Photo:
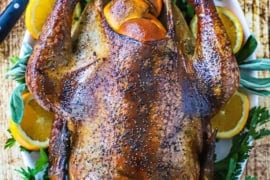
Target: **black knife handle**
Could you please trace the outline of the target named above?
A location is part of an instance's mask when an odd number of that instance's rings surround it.
[[[0,16],[0,41],[1,43],[11,30],[12,28],[16,23],[24,11],[28,3],[28,0],[12,0]]]

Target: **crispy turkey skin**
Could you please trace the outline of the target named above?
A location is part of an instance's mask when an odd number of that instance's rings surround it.
[[[86,7],[80,21],[80,27],[72,40],[71,35],[71,17],[76,1],[72,0],[57,0],[56,4],[42,31],[28,64],[26,78],[28,87],[37,102],[47,109],[54,112],[57,116],[52,130],[49,151],[49,176],[53,179],[63,179],[67,177],[73,179],[211,179],[213,170],[213,147],[215,136],[211,129],[209,120],[229,99],[237,89],[239,82],[239,70],[234,56],[230,47],[230,42],[216,11],[212,0],[192,0],[198,19],[198,37],[196,42],[191,34],[180,11],[170,0],[163,0],[164,6],[160,16],[167,31],[166,38],[156,41],[140,42],[126,36],[119,35],[110,28],[104,17],[103,9],[108,1],[102,0],[92,0]]]

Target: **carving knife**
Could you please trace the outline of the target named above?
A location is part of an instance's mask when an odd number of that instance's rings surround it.
[[[28,0],[12,0],[8,5],[4,11],[0,15],[0,42],[2,42],[8,34],[19,19],[23,13],[28,3]]]

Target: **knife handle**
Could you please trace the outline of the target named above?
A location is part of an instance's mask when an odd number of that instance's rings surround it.
[[[28,0],[12,0],[0,16],[0,42],[2,42],[11,30],[12,28],[16,23],[24,11],[28,3]]]

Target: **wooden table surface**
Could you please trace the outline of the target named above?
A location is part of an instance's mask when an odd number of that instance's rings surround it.
[[[24,166],[19,149],[15,147],[8,150],[4,150],[4,145],[9,135],[7,132],[8,126],[8,110],[9,98],[14,87],[14,82],[5,78],[5,74],[10,64],[9,63],[8,58],[15,55],[18,55],[22,39],[25,29],[24,22],[24,18],[22,17],[4,42],[0,44],[0,116],[0,131],[2,135],[0,139],[0,179],[21,179],[14,170]],[[256,53],[258,57],[265,58],[270,57],[270,27],[269,29],[270,21],[270,4],[269,0],[239,0],[243,10],[247,21],[251,30],[255,35],[260,43]],[[245,172],[246,175],[258,177],[258,180],[270,180],[270,136],[263,139],[258,141],[257,141],[249,159]],[[259,98],[259,105],[270,108],[270,98]],[[10,0],[0,0],[0,11],[1,12]],[[262,77],[270,77],[270,72],[265,72],[258,75]],[[270,129],[270,122],[268,126]]]

